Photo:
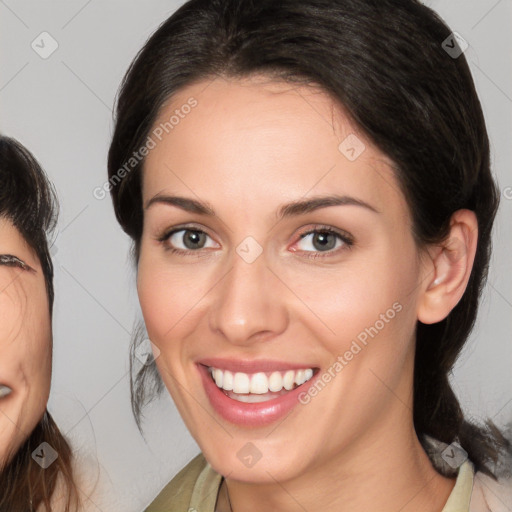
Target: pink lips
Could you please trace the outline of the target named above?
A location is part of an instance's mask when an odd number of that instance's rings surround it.
[[[310,364],[294,364],[283,362],[266,360],[256,361],[222,359],[218,358],[212,358],[198,361],[197,367],[201,376],[206,395],[215,411],[226,420],[235,424],[248,427],[255,427],[267,425],[289,414],[295,406],[299,405],[298,395],[308,389],[315,379],[315,375],[304,384],[284,394],[266,402],[252,403],[245,403],[229,398],[215,383],[211,377],[208,367],[213,367],[234,372],[254,373],[311,368]]]

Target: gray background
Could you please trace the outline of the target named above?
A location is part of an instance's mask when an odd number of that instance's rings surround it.
[[[0,0],[0,128],[3,133],[17,138],[34,153],[52,179],[60,197],[61,213],[53,251],[56,265],[56,302],[54,320],[54,368],[50,409],[63,431],[69,435],[80,452],[96,455],[102,468],[101,478],[110,498],[104,502],[98,501],[98,510],[140,511],[158,491],[198,450],[166,394],[147,411],[145,442],[134,424],[129,403],[128,349],[131,327],[140,313],[134,287],[134,273],[128,258],[129,242],[116,223],[109,197],[98,201],[92,191],[106,180],[106,157],[112,129],[112,109],[118,85],[132,58],[155,28],[182,3],[168,0],[137,1],[93,0]],[[456,367],[453,381],[466,411],[475,418],[491,417],[501,425],[512,418],[512,349],[510,341],[512,302],[512,231],[507,220],[512,218],[512,107],[511,38],[512,0],[441,0],[425,2],[437,10],[453,29],[462,35],[471,46],[466,50],[488,123],[495,172],[502,191],[502,203],[496,227],[492,267],[477,325]],[[44,30],[58,42],[58,48],[48,59],[42,59],[30,45]]]

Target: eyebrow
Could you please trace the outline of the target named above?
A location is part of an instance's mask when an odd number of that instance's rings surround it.
[[[334,206],[343,206],[348,205],[361,207],[378,214],[381,212],[371,205],[360,199],[345,195],[341,196],[337,195],[329,195],[327,196],[321,196],[308,199],[303,199],[284,204],[278,209],[277,214],[278,219],[306,214],[322,208]],[[191,213],[210,216],[215,216],[215,212],[209,203],[189,198],[178,196],[157,194],[146,203],[145,210],[149,209],[154,204],[165,204],[175,206]]]
[[[378,210],[363,200],[349,196],[330,195],[326,196],[314,197],[310,199],[294,201],[280,207],[278,211],[278,217],[279,219],[292,216],[305,214],[319,209],[334,206],[343,206],[348,205],[361,207],[369,210],[375,213],[380,213]]]
[[[32,267],[16,256],[9,254],[0,254],[0,265],[3,265],[13,267],[17,267],[27,271],[36,271]]]

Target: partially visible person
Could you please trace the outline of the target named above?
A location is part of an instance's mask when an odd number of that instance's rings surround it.
[[[72,450],[46,408],[50,390],[52,363],[52,309],[54,296],[53,271],[47,236],[55,225],[57,212],[55,193],[44,172],[30,153],[16,140],[0,135],[0,512],[69,512],[79,509],[80,499],[72,468]]]

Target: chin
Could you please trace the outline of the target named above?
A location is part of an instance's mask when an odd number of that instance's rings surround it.
[[[270,451],[270,448],[259,450],[256,446],[261,446],[261,441],[240,441],[234,440],[228,445],[222,445],[216,444],[214,448],[204,448],[202,452],[209,463],[216,472],[228,478],[242,482],[260,484],[267,484],[288,480],[297,476],[303,470],[304,458],[300,453],[294,450],[288,451],[282,456],[277,452],[273,452],[271,457],[265,457],[261,451]]]

